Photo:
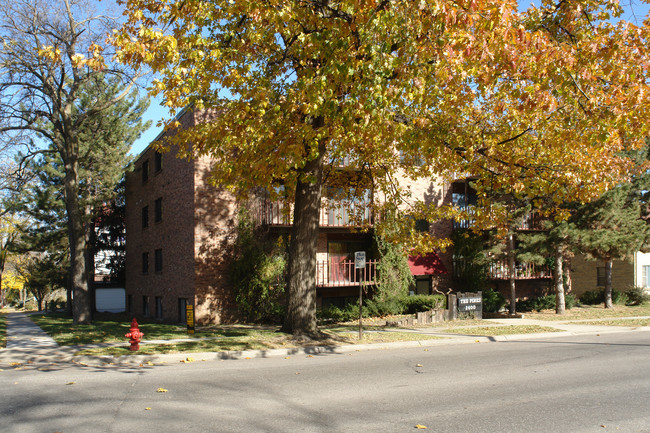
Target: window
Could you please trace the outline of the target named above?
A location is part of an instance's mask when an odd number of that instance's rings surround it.
[[[186,298],[178,298],[178,318],[179,323],[185,324],[187,323],[186,312],[186,307],[188,304],[188,299]]]
[[[156,173],[160,172],[162,169],[162,154],[159,152],[155,152],[154,169]]]
[[[149,211],[148,206],[146,206],[142,208],[142,228],[144,228],[148,227],[149,215]]]
[[[142,163],[142,183],[143,183],[147,182],[149,175],[149,162],[150,161],[146,160]]]
[[[149,315],[149,297],[147,296],[143,296],[143,301],[142,299],[143,304],[142,305],[143,309],[142,310],[142,314],[146,317],[150,316]]]
[[[597,267],[597,286],[602,287],[606,286],[606,268],[604,267]]]
[[[642,277],[641,286],[644,287],[650,287],[650,266],[642,266]]]
[[[155,252],[155,272],[161,272],[163,264],[162,249],[156,249]]]
[[[149,253],[147,252],[143,252],[142,255],[142,272],[143,274],[147,274],[149,271]]]
[[[162,319],[163,313],[162,301],[162,297],[155,297],[155,318],[160,319]]]
[[[154,222],[158,222],[162,221],[162,197],[159,198],[155,200],[154,217]]]

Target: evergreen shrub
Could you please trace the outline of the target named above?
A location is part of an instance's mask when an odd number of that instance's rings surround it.
[[[596,305],[604,303],[605,295],[605,289],[597,289],[585,292],[579,296],[579,299],[582,304],[589,305]],[[629,303],[635,301],[630,301],[629,292],[622,292],[616,289],[612,289],[612,303],[619,305],[636,305]]]
[[[507,301],[505,297],[499,292],[493,289],[482,290],[482,307],[484,312],[494,313],[498,312],[506,305]]]
[[[636,286],[629,289],[625,292],[628,298],[627,305],[641,305],[650,301],[650,296],[643,287]]]

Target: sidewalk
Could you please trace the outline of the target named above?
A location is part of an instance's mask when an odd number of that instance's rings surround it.
[[[559,321],[550,321],[526,319],[486,319],[477,325],[461,326],[470,330],[467,334],[451,334],[448,327],[404,328],[365,332],[411,332],[425,335],[444,337],[440,339],[336,346],[314,346],[280,349],[198,353],[188,353],[145,355],[132,355],[116,358],[112,356],[73,356],[76,352],[86,347],[92,347],[114,345],[122,345],[126,343],[112,343],[84,346],[60,346],[23,313],[9,313],[7,324],[7,347],[0,350],[0,369],[11,367],[28,367],[39,368],[67,363],[74,363],[82,365],[136,365],[149,362],[154,363],[178,362],[190,358],[197,360],[243,359],[250,358],[295,355],[308,355],[332,353],[343,353],[390,348],[427,347],[455,344],[463,344],[565,337],[575,335],[596,335],[606,333],[641,331],[650,331],[650,327],[633,327],[575,324]],[[488,337],[472,335],[471,328],[497,327],[511,325],[538,325],[556,329],[560,332],[493,336]],[[143,341],[143,344],[160,344],[169,343],[169,339],[159,341]]]
[[[4,368],[13,364],[30,365],[38,367],[55,363],[66,362],[70,362],[74,353],[74,348],[65,347],[61,347],[47,334],[39,327],[31,321],[25,313],[9,313],[7,316],[7,343],[6,348],[0,350],[0,368]]]

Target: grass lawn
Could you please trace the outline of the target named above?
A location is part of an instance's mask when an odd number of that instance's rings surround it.
[[[554,328],[535,325],[507,325],[505,326],[483,326],[460,328],[452,328],[445,330],[445,332],[457,334],[460,334],[476,336],[490,336],[509,335],[528,334],[550,332],[560,332],[561,330]]]
[[[0,348],[2,348],[6,347],[6,324],[7,318],[6,314],[4,314],[0,313]]]
[[[559,315],[555,314],[554,310],[547,310],[540,312],[524,312],[526,318],[542,320],[557,320],[570,321],[590,319],[625,317],[650,316],[650,303],[638,306],[633,306],[615,305],[613,309],[605,309],[603,305],[589,306],[591,305],[575,307],[566,311],[566,315]]]
[[[353,326],[333,326],[320,328],[327,335],[321,340],[307,342],[295,340],[292,336],[277,332],[277,327],[248,326],[240,325],[197,327],[195,334],[189,336],[183,326],[144,321],[138,324],[144,335],[143,340],[168,340],[189,339],[193,341],[172,341],[160,344],[142,344],[137,354],[157,354],[162,353],[261,350],[280,348],[290,348],[308,345],[359,344],[430,339],[441,338],[404,332],[377,332],[382,328],[374,327],[364,327],[363,340],[358,340],[358,329]],[[102,347],[81,350],[78,354],[95,355],[122,355],[135,353],[128,350],[128,339],[123,336],[129,331],[130,321],[110,319],[102,320],[94,320],[92,325],[72,325],[72,319],[62,314],[32,315],[32,320],[61,345],[79,345],[109,343],[122,343],[118,346]]]
[[[640,318],[638,319],[621,319],[599,320],[593,321],[593,320],[581,322],[572,322],[578,324],[590,325],[613,326],[636,327],[650,326],[650,318]]]

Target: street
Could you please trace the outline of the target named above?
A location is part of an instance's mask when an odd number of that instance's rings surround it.
[[[0,432],[264,432],[407,432],[416,430],[418,425],[432,432],[650,432],[650,331],[489,343],[464,344],[408,349],[362,351],[353,353],[219,361],[200,361],[137,367],[54,365],[43,371],[29,368],[0,371]]]

